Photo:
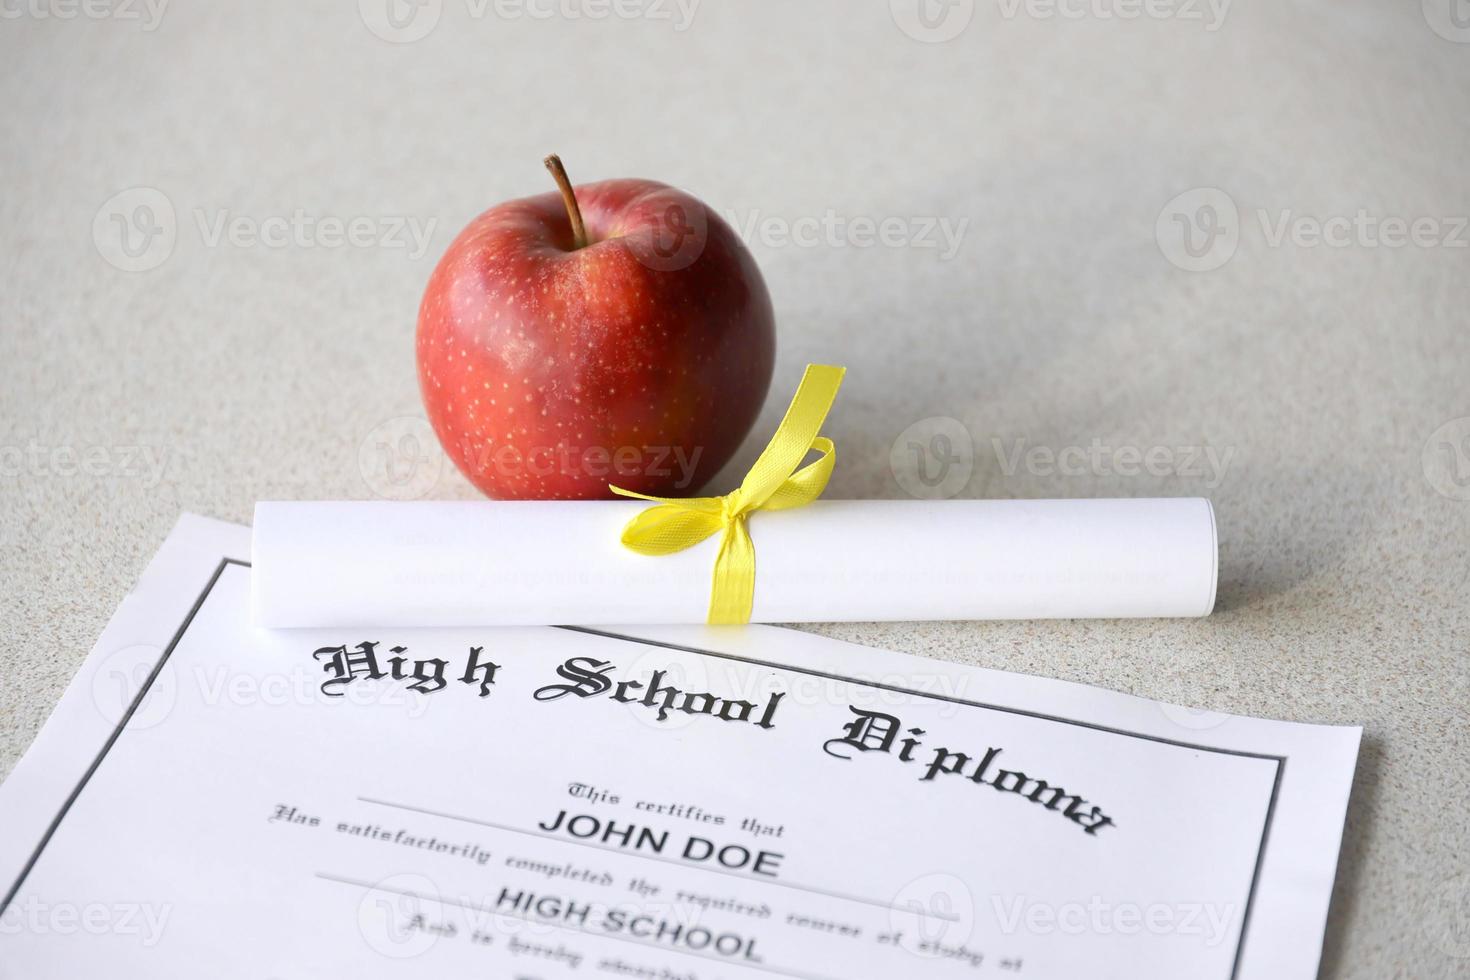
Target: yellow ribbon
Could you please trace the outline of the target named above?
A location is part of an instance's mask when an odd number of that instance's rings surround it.
[[[764,451],[736,490],[722,497],[660,498],[610,486],[615,494],[656,502],[625,525],[621,538],[623,545],[640,554],[660,557],[692,547],[718,532],[723,532],[715,562],[708,619],[709,624],[741,624],[750,622],[755,582],[755,552],[747,527],[747,517],[755,511],[788,509],[807,505],[819,497],[829,481],[836,460],[833,441],[818,435],[845,375],[845,367],[809,364],[788,410]],[[812,449],[820,454],[819,459],[797,469]]]

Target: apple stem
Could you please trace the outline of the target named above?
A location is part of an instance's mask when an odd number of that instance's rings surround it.
[[[561,192],[572,228],[574,250],[584,248],[589,244],[583,218],[573,188],[566,171],[558,155],[552,154],[545,158],[544,163],[553,176]]]

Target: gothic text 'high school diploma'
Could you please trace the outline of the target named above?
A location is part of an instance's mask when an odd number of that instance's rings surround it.
[[[1210,501],[1196,498],[1167,499],[944,501],[819,501],[797,509],[750,514],[755,576],[752,622],[1167,617],[1205,617],[1214,607],[1217,573],[1216,529]],[[473,502],[264,502],[256,505],[254,611],[258,624],[270,627],[704,623],[711,605],[711,576],[721,544],[717,534],[684,551],[656,556],[634,553],[619,541],[624,526],[648,505],[632,501],[481,501]]]
[[[935,662],[768,627],[341,627],[271,631],[252,624],[249,530],[186,516],[121,606],[26,756],[0,791],[0,977],[57,980],[210,976],[214,980],[423,977],[881,980],[896,978],[1307,980],[1315,976],[1360,730],[1247,719],[1174,707],[1079,685]]]

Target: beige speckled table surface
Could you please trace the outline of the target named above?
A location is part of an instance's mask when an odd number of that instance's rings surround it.
[[[1209,494],[1223,533],[1219,610],[1206,621],[811,626],[821,633],[939,658],[1064,678],[1221,711],[1366,727],[1323,961],[1327,978],[1470,976],[1469,685],[1470,631],[1470,114],[1470,17],[1451,0],[1221,1],[928,0],[921,19],[914,0],[628,0],[606,18],[575,0],[498,3],[359,3],[25,0],[0,7],[0,268],[0,584],[0,771],[8,771],[42,723],[108,617],[183,509],[245,523],[257,498],[358,498],[396,492],[377,450],[422,433],[411,342],[418,296],[438,254],[473,213],[503,198],[546,190],[541,154],[559,150],[577,180],[644,175],[686,186],[739,225],[767,275],[781,323],[776,391],[789,391],[806,360],[843,361],[852,371],[829,431],[843,452],[831,496],[1047,496]],[[414,471],[431,495],[463,499],[473,491],[435,455]],[[947,483],[921,482],[908,443],[946,451]],[[364,232],[345,243],[326,218]]]

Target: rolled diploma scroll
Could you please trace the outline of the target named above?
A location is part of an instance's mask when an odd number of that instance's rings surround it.
[[[795,510],[754,512],[748,522],[756,553],[753,622],[888,621],[1205,616],[1214,608],[1218,549],[1211,503],[1199,498],[1153,499],[926,501],[821,501]],[[582,624],[704,624],[719,534],[681,553],[656,557],[634,554],[618,540],[624,524],[648,504],[635,501],[484,501],[480,502],[261,502],[256,507],[253,546],[253,606],[257,624],[266,627],[405,627]]]

